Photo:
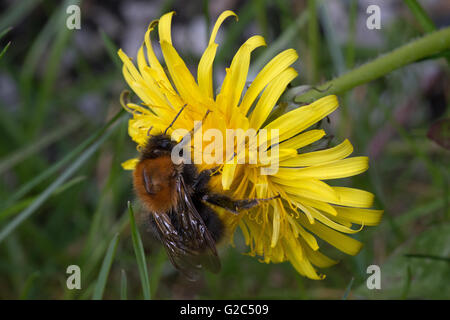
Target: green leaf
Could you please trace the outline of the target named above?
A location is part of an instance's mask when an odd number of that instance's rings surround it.
[[[144,299],[149,300],[151,299],[150,290],[150,285],[146,262],[145,255],[142,242],[140,235],[136,226],[134,214],[131,203],[128,202],[130,225],[134,249],[138,266],[140,276],[143,290]]]
[[[119,236],[117,232],[110,242],[109,246],[102,264],[96,284],[94,290],[92,298],[94,300],[101,300],[103,296],[104,288],[105,290],[106,283],[109,273],[115,254],[118,242]]]
[[[450,224],[446,223],[429,228],[410,241],[397,248],[384,264],[380,266],[381,272],[381,290],[369,290],[365,283],[356,289],[354,292],[355,297],[375,299],[398,299],[402,298],[409,299],[441,299],[444,297],[450,297],[450,288],[447,279],[450,279],[450,265],[448,259],[450,256]],[[440,259],[426,257],[423,255],[434,257],[439,257]],[[419,254],[423,257],[418,258]],[[413,259],[411,255],[415,256]]]

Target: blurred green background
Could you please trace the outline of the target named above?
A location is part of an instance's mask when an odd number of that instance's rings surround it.
[[[115,50],[122,48],[131,57],[135,57],[149,22],[172,10],[176,10],[172,30],[175,46],[194,72],[216,18],[223,10],[230,9],[238,14],[239,22],[227,20],[218,36],[219,49],[215,67],[216,83],[220,83],[236,50],[250,35],[263,34],[269,46],[256,50],[252,57],[252,78],[269,57],[287,48],[295,48],[301,57],[295,67],[300,73],[293,86],[320,84],[428,32],[405,1],[376,1],[381,9],[381,30],[369,30],[366,26],[368,1],[289,1],[285,0],[157,1],[43,1],[24,0],[0,2],[0,282],[0,299],[89,299],[94,295],[108,299],[143,299],[141,280],[129,225],[127,201],[132,200],[144,247],[152,299],[246,299],[450,299],[449,151],[428,138],[427,134],[435,121],[449,117],[449,71],[446,59],[428,59],[405,67],[340,95],[341,108],[322,124],[334,136],[333,145],[348,137],[355,148],[355,155],[370,155],[370,168],[368,172],[346,180],[346,184],[373,192],[376,196],[375,206],[386,211],[379,227],[366,228],[355,236],[366,244],[359,255],[352,258],[324,245],[324,252],[341,261],[338,265],[321,271],[328,276],[321,282],[300,277],[288,263],[266,265],[248,256],[240,233],[235,234],[236,248],[224,247],[220,250],[223,266],[221,274],[206,274],[199,282],[188,282],[173,269],[160,247],[150,241],[132,190],[130,172],[122,170],[120,163],[136,155],[135,145],[127,135],[127,114],[121,113],[105,132],[105,123],[120,111],[119,94],[126,86]],[[450,23],[450,3],[443,1],[420,1],[438,29]],[[66,26],[67,6],[77,3],[81,9],[81,30],[69,30]],[[381,290],[367,290],[367,267],[373,263],[381,267]],[[70,265],[80,265],[82,290],[68,290],[66,268]]]

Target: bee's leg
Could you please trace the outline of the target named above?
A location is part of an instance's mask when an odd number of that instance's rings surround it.
[[[203,190],[208,187],[207,186],[211,177],[220,173],[218,170],[219,167],[215,167],[210,169],[204,170],[199,173],[196,179],[193,184],[193,188],[196,189]]]
[[[209,203],[223,208],[235,214],[239,214],[239,211],[242,210],[250,209],[260,204],[259,202],[272,200],[280,197],[280,195],[268,198],[250,199],[234,200],[224,195],[218,194],[205,194],[201,199]]]

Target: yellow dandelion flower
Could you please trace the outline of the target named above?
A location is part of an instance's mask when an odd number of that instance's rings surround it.
[[[356,255],[362,247],[360,242],[348,236],[361,230],[362,226],[374,226],[380,222],[382,211],[370,209],[374,197],[371,193],[353,188],[332,186],[323,181],[357,175],[368,169],[368,157],[348,157],[354,150],[348,139],[333,148],[303,153],[301,149],[316,142],[325,136],[324,130],[310,128],[338,108],[338,98],[331,94],[308,105],[299,107],[282,115],[275,119],[269,118],[286,87],[298,74],[291,66],[298,58],[296,51],[290,48],[278,54],[260,71],[249,87],[245,90],[251,54],[256,48],[267,45],[261,36],[252,36],[239,48],[228,68],[219,93],[215,96],[213,86],[213,63],[218,46],[215,40],[219,28],[226,18],[237,15],[231,11],[225,11],[219,17],[212,31],[208,45],[199,62],[196,80],[172,44],[171,31],[171,20],[174,13],[170,12],[150,24],[137,55],[137,67],[121,49],[118,54],[123,62],[123,74],[127,83],[142,101],[142,105],[127,103],[124,107],[133,115],[129,122],[129,135],[138,144],[138,149],[143,148],[150,134],[160,133],[168,127],[181,108],[185,108],[168,132],[181,128],[192,130],[195,121],[202,121],[202,130],[214,129],[221,133],[224,140],[218,145],[225,146],[226,131],[230,129],[255,130],[258,140],[254,148],[268,152],[270,159],[276,161],[278,169],[271,173],[261,175],[261,169],[270,166],[261,159],[251,162],[247,155],[253,144],[244,142],[244,148],[238,148],[238,142],[233,145],[234,154],[231,158],[224,148],[212,151],[211,144],[203,143],[199,150],[194,147],[193,157],[208,155],[214,157],[221,153],[227,162],[197,163],[198,169],[215,168],[219,163],[221,174],[212,178],[211,187],[216,192],[224,193],[235,199],[268,198],[280,195],[277,199],[265,202],[261,205],[236,215],[219,210],[220,217],[226,222],[230,236],[239,227],[243,233],[250,255],[261,257],[261,261],[277,263],[289,261],[300,274],[312,279],[325,278],[315,269],[328,267],[337,263],[320,252],[316,236],[347,254]],[[165,69],[159,62],[152,47],[151,34],[158,25],[159,42],[165,62]],[[277,128],[278,135],[277,152],[271,142],[273,137],[263,133]],[[139,160],[131,159],[123,163],[124,169],[133,170]],[[194,139],[201,133],[197,130],[194,134]]]

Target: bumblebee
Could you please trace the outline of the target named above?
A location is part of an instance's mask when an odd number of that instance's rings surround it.
[[[148,219],[151,233],[162,243],[172,264],[189,279],[196,280],[201,269],[205,268],[216,273],[220,270],[220,260],[217,253],[216,244],[224,237],[225,227],[213,207],[217,206],[225,209],[232,214],[237,214],[242,210],[249,209],[257,205],[262,201],[277,198],[234,200],[225,195],[212,192],[208,185],[212,176],[218,172],[217,168],[210,169],[199,172],[195,165],[186,163],[174,164],[171,158],[171,153],[176,144],[166,133],[167,129],[162,134],[150,136],[145,146],[141,151],[140,159],[133,173],[133,182],[136,195],[141,201],[148,214]]]

